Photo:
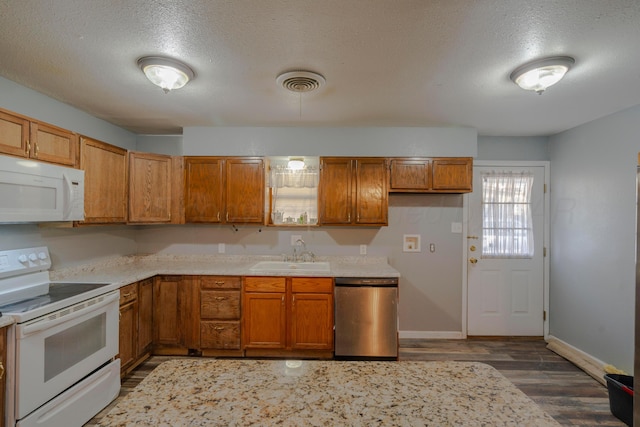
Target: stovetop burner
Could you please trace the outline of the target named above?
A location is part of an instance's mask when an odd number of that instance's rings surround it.
[[[89,291],[110,285],[105,283],[57,283],[49,283],[49,292],[46,294],[0,306],[0,312],[5,313],[23,313],[73,297]]]

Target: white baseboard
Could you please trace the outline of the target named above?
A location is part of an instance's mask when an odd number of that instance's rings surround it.
[[[402,339],[404,338],[409,339],[464,339],[462,332],[458,331],[399,331],[399,338]]]
[[[604,368],[605,364],[604,362],[565,342],[551,335],[547,337],[547,348],[568,360],[584,371],[602,384],[606,386],[606,381],[604,378],[605,372]]]

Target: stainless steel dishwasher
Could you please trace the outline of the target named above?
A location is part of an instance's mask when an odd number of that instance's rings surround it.
[[[366,359],[370,358],[389,359],[398,359],[398,323],[397,314],[398,292],[398,278],[335,278],[335,354],[336,358]]]

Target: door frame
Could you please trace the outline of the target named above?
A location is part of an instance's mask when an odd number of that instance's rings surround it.
[[[549,307],[549,269],[550,247],[550,190],[549,186],[550,178],[550,161],[501,161],[475,160],[473,166],[486,167],[544,167],[544,176],[545,190],[543,195],[544,203],[544,216],[543,243],[546,253],[543,258],[543,305],[546,315],[543,323],[544,339],[547,340],[549,333],[549,322],[550,318]],[[467,297],[468,293],[468,276],[467,245],[469,210],[469,192],[463,195],[463,224],[461,244],[462,250],[462,338],[467,339],[468,303]],[[480,183],[474,183],[474,189]]]

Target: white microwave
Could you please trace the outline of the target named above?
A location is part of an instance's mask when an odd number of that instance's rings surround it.
[[[84,220],[84,171],[61,166],[8,156],[0,156],[0,223],[14,223],[60,221]]]

